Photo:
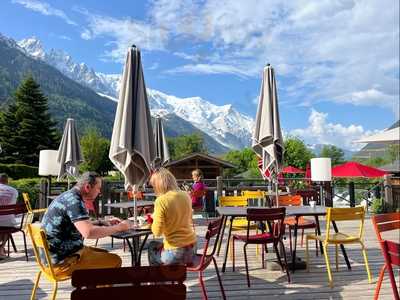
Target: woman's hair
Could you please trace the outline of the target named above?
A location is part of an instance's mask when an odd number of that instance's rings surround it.
[[[173,174],[168,170],[164,168],[159,169],[153,173],[150,179],[150,183],[153,187],[155,192],[157,195],[161,195],[166,193],[170,191],[179,190],[180,190],[178,186],[177,182]]]
[[[192,171],[192,175],[194,175],[200,179],[203,179],[203,174],[201,170],[200,169],[196,169]]]

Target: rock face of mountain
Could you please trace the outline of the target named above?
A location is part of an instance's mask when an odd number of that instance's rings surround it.
[[[214,139],[223,146],[222,148],[240,149],[250,145],[252,130],[254,122],[251,118],[236,111],[231,105],[219,106],[213,104],[199,97],[180,98],[154,90],[148,89],[148,93],[150,105],[153,114],[163,111],[169,114],[175,114],[179,120],[184,120],[192,125],[192,127],[200,131]],[[79,64],[75,63],[71,57],[66,53],[62,51],[53,49],[46,53],[40,41],[35,38],[23,39],[18,43],[20,47],[24,49],[26,53],[55,67],[68,77],[92,89],[101,95],[106,96],[117,101],[119,89],[120,74],[109,74],[97,73],[92,69],[83,63]]]
[[[116,104],[105,97],[102,97],[92,90],[80,84],[64,75],[58,70],[39,59],[34,59],[26,54],[12,39],[0,35],[0,106],[10,100],[10,97],[23,79],[28,75],[32,75],[36,82],[40,85],[43,92],[48,98],[49,110],[53,117],[57,122],[60,129],[64,126],[65,120],[69,117],[73,118],[77,120],[78,129],[82,132],[86,126],[96,126],[105,136],[111,136],[112,126],[112,121],[115,114]]]
[[[77,120],[78,129],[81,135],[86,128],[92,126],[100,129],[103,135],[111,137],[112,129],[117,102],[109,100],[109,96],[103,97],[92,90],[67,77],[60,71],[39,59],[34,59],[29,55],[13,40],[0,35],[0,107],[10,101],[12,95],[19,84],[28,74],[32,75],[41,87],[41,89],[48,98],[49,110],[53,117],[57,122],[59,128],[61,131],[68,116]],[[211,153],[221,154],[228,151],[229,149],[218,143],[211,137],[192,125],[192,124],[180,118],[174,114],[163,114],[165,120],[164,125],[167,136],[173,137],[184,134],[191,134],[195,132],[201,133],[204,138],[205,145]],[[44,53],[37,52],[39,58]]]

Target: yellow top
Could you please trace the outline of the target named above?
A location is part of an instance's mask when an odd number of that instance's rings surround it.
[[[196,242],[196,235],[193,229],[192,222],[192,205],[190,197],[186,192],[178,191],[170,191],[165,194],[158,197],[155,202],[153,217],[153,223],[151,229],[155,236],[164,236],[164,249],[172,249],[184,247],[192,244]]]

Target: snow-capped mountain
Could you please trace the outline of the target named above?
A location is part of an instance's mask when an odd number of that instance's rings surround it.
[[[24,39],[18,42],[18,44],[26,53],[35,58],[43,61],[55,67],[68,77],[104,95],[113,97],[117,97],[120,74],[108,74],[96,73],[93,69],[88,67],[85,63],[78,64],[73,61],[72,57],[62,50],[51,49],[47,54],[41,42],[41,41],[34,37],[26,39]]]
[[[239,149],[250,146],[252,130],[254,122],[251,118],[236,111],[231,105],[217,106],[199,97],[180,98],[154,90],[148,88],[148,93],[150,105],[153,114],[157,114],[164,115],[172,113],[183,119],[210,136],[218,142],[226,147],[233,149]],[[18,44],[26,53],[35,58],[43,61],[55,67],[68,77],[92,89],[101,95],[113,100],[117,99],[119,90],[120,74],[109,74],[97,73],[84,63],[76,64],[68,54],[61,50],[56,50],[52,49],[47,54],[42,44],[38,39],[33,37],[28,39],[21,40]]]
[[[250,144],[252,129],[254,122],[251,118],[241,114],[231,107],[231,105],[217,106],[199,97],[180,98],[154,90],[148,88],[150,107],[153,113],[161,115],[172,112],[181,118],[189,122],[193,125],[211,136],[221,144],[229,148],[239,148],[248,147]]]

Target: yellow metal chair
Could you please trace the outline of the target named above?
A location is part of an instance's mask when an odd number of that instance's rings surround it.
[[[244,197],[246,197],[247,201],[253,199],[255,199],[265,201],[266,193],[265,191],[259,191],[261,190],[253,191],[245,190],[240,194]],[[262,205],[260,206],[265,206],[263,205]]]
[[[248,206],[248,201],[246,196],[221,196],[218,198],[219,204],[219,206],[223,207],[224,206],[243,207]],[[247,230],[248,224],[247,218],[243,217],[239,218],[235,218],[233,221],[232,226],[232,231],[236,231]],[[231,258],[233,258],[231,248],[232,250],[232,241],[230,241],[229,253],[230,253]],[[252,224],[250,228],[253,229],[257,229],[257,224]],[[258,248],[257,246],[256,253],[258,256]],[[222,239],[220,239],[220,243],[222,243]],[[230,226],[230,223],[228,223],[228,226]]]
[[[24,221],[23,228],[26,232],[27,228],[27,225],[32,223],[34,218],[35,214],[40,214],[45,213],[47,209],[32,209],[30,201],[30,198],[28,193],[24,192],[22,194],[27,211],[26,217]]]
[[[325,260],[327,268],[329,284],[332,289],[333,285],[333,281],[329,259],[328,254],[328,244],[334,244],[336,249],[336,271],[338,271],[338,248],[340,244],[351,244],[358,243],[360,244],[364,259],[369,283],[372,281],[366,250],[363,241],[363,234],[365,214],[364,207],[357,207],[353,208],[327,208],[326,227],[326,235],[306,234],[306,251],[307,271],[309,271],[309,259],[308,240],[317,240],[322,242]],[[359,220],[360,224],[358,234],[352,235],[341,232],[331,232],[331,228],[330,223],[333,221],[349,221],[352,220]]]
[[[52,295],[50,299],[54,300],[56,297],[58,286],[58,282],[67,280],[71,278],[71,276],[63,274],[59,275],[55,275],[53,268],[49,252],[49,248],[44,230],[40,228],[40,224],[28,224],[28,232],[31,239],[36,260],[38,264],[40,269],[37,274],[34,286],[31,295],[31,300],[35,300],[36,293],[42,272],[48,280],[53,283],[53,287],[54,286]]]

